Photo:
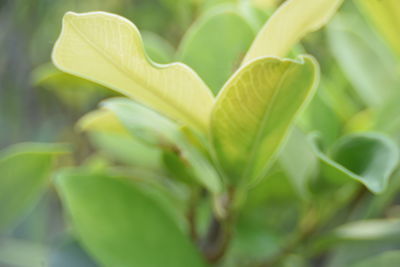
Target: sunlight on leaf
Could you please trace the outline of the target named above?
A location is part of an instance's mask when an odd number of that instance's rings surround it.
[[[244,64],[262,56],[273,56],[282,57],[286,56],[296,43],[308,33],[317,30],[326,24],[340,6],[343,0],[289,0],[282,4],[279,8],[270,18],[258,34],[246,55],[243,61]]]
[[[289,132],[296,116],[310,100],[314,94],[319,80],[319,69],[315,60],[308,56],[303,56],[297,61],[269,57],[257,60],[245,66],[236,73],[226,84],[219,95],[211,119],[211,136],[214,149],[218,160],[231,182],[235,183],[242,182],[249,183],[263,176]]]
[[[119,16],[102,12],[95,12],[79,14],[69,12],[64,16],[62,32],[54,48],[52,57],[55,65],[65,72],[85,78],[103,85],[143,103],[165,114],[171,118],[205,132],[208,127],[208,120],[213,104],[213,96],[205,84],[191,69],[180,63],[175,63],[167,65],[161,65],[151,62],[145,54],[141,38],[138,30],[131,22]]]

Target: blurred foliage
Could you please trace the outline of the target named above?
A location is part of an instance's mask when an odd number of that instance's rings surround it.
[[[300,43],[294,38],[287,47],[269,41],[263,46],[251,47],[256,35],[271,16],[279,31],[266,31],[268,36],[283,40],[291,21],[272,16],[277,7],[285,1],[257,0],[4,0],[0,2],[0,150],[0,266],[175,266],[208,266],[195,248],[204,255],[213,257],[209,244],[219,244],[228,234],[231,242],[216,266],[341,267],[398,266],[400,259],[400,172],[398,168],[400,137],[400,45],[400,2],[393,0],[347,0],[326,27],[321,28],[334,10],[334,3],[327,14],[309,8],[311,19],[299,24],[298,39],[307,33]],[[160,114],[98,84],[60,71],[51,62],[51,52],[61,28],[62,17],[68,11],[85,12],[98,10],[119,14],[132,21],[140,30],[147,56],[155,62],[165,64],[180,61],[192,67],[216,96],[230,76],[237,71],[249,48],[253,51],[246,56],[247,60],[264,53],[274,56],[276,51],[294,59],[300,54],[312,54],[320,64],[321,80],[316,95],[301,113],[293,130],[289,132],[278,156],[258,184],[239,188],[232,208],[235,225],[226,227],[231,231],[214,237],[219,218],[224,218],[230,191],[225,188],[231,178],[220,174],[225,170],[214,163],[207,138],[195,129],[178,124]],[[295,103],[298,98],[282,97],[281,109]],[[64,147],[61,143],[70,143],[71,153]],[[235,106],[231,117],[241,114]],[[235,162],[234,167],[241,171],[244,167]],[[244,140],[235,139],[231,145],[237,145]],[[244,161],[250,155],[243,153]]]

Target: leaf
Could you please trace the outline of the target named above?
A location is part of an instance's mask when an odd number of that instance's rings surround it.
[[[160,266],[170,267],[204,266],[200,256],[188,239],[175,223],[170,214],[165,211],[160,203],[144,190],[135,184],[125,179],[113,177],[101,174],[91,174],[84,171],[67,171],[58,176],[56,186],[61,195],[63,203],[70,214],[76,231],[83,244],[97,261],[104,266],[139,266],[143,267]]]
[[[141,38],[138,30],[131,22],[119,16],[102,12],[95,12],[79,14],[69,12],[64,16],[62,32],[54,48],[52,57],[55,65],[60,69],[64,71],[98,83],[130,97],[155,109],[180,122],[191,126],[201,131],[207,131],[209,115],[214,101],[211,93],[207,87],[191,69],[180,63],[175,63],[167,65],[162,65],[151,62],[145,54]]]
[[[361,9],[365,14],[371,21],[382,35],[386,39],[388,43],[397,54],[400,55],[400,39],[399,35],[400,19],[400,3],[396,0],[358,0],[354,2],[357,3]]]
[[[48,267],[68,267],[72,266],[77,267],[97,267],[97,265],[92,258],[91,259],[79,244],[78,242],[70,237],[70,238],[63,240],[56,245],[51,249],[48,261]]]
[[[12,146],[5,150],[1,151],[0,156],[0,231],[6,230],[16,223],[20,217],[27,213],[37,202],[49,183],[48,179],[54,158],[59,154],[66,151],[64,146],[55,144],[33,143],[25,143]]]
[[[310,197],[309,186],[310,180],[315,176],[318,164],[318,161],[312,149],[312,147],[306,135],[299,129],[295,128],[290,135],[279,156],[279,163],[284,172],[288,177],[291,183],[294,185],[297,192],[304,200]]]
[[[187,139],[183,131],[183,129],[168,119],[151,110],[128,99],[120,98],[115,98],[103,102],[104,107],[114,112],[120,120],[131,133],[138,138],[145,141],[150,144],[156,145],[162,148],[173,152],[177,154],[192,168],[199,183],[200,183],[212,192],[217,193],[221,191],[222,187],[220,178],[218,174],[207,158],[191,143]]]
[[[50,63],[46,63],[34,69],[32,75],[33,85],[46,89],[57,96],[60,100],[73,110],[86,111],[90,107],[101,99],[110,95],[110,91],[105,88],[94,83],[77,77],[60,71],[61,70],[56,69],[54,65]]]
[[[384,44],[360,17],[353,13],[349,15],[338,15],[329,26],[327,32],[329,47],[344,73],[354,87],[358,94],[365,103],[370,106],[381,106],[386,104],[386,100],[390,98],[397,89],[400,83],[398,76],[397,63],[394,57],[386,48]]]
[[[339,184],[345,183],[353,179],[363,184],[372,192],[376,194],[381,193],[386,189],[390,176],[397,165],[399,158],[397,146],[392,140],[378,133],[363,133],[349,135],[337,141],[328,155],[323,154],[316,146],[315,150],[320,160],[323,174],[332,182]]]
[[[345,224],[336,229],[333,234],[337,238],[343,240],[361,240],[365,241],[378,240],[387,240],[400,239],[400,220],[396,219],[388,220],[390,219],[376,219],[372,220],[357,221]]]
[[[255,34],[248,22],[237,12],[231,8],[219,8],[207,13],[192,25],[184,37],[179,50],[178,58],[191,67],[201,76],[215,94],[218,92],[240,62],[241,58],[245,53],[249,47],[255,35]]]
[[[312,98],[319,80],[319,70],[317,64],[313,58],[308,56],[303,56],[297,61],[269,57],[259,59],[241,68],[225,85],[218,97],[211,118],[211,138],[216,157],[230,181],[235,183],[244,181],[251,182],[264,176],[281,145],[287,136],[297,114]]]
[[[296,43],[308,33],[317,30],[326,24],[340,6],[343,0],[289,0],[282,4],[279,8],[270,18],[261,30],[252,44],[243,61],[242,64],[247,63],[257,58],[264,56],[273,56],[282,57],[286,56]]]
[[[0,241],[0,266],[25,267],[29,266],[32,267],[42,267],[44,262],[45,262],[48,254],[48,248],[42,244],[36,243],[29,241],[17,239],[9,238],[2,238]]]
[[[170,63],[172,61],[172,57],[174,53],[174,48],[168,42],[158,35],[152,32],[142,32],[142,37],[144,42],[145,50],[147,54],[150,58],[156,62],[164,64]]]
[[[118,161],[131,166],[147,168],[153,170],[157,170],[161,168],[161,161],[162,153],[160,149],[145,143],[131,135],[129,131],[124,127],[117,117],[112,111],[104,109],[100,109],[88,113],[80,119],[77,125],[79,129],[88,132],[92,144],[101,152],[105,154],[113,161]]]
[[[400,252],[399,250],[395,250],[393,251],[388,251],[372,257],[369,257],[358,263],[351,265],[351,267],[375,267],[379,266],[390,267],[396,267],[399,265],[400,259]]]

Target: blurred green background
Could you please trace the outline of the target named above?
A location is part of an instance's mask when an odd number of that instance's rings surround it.
[[[62,142],[71,143],[74,148],[74,157],[66,159],[59,165],[73,165],[86,161],[94,150],[83,135],[76,131],[75,124],[87,112],[93,110],[102,99],[116,94],[92,83],[59,72],[51,65],[51,51],[61,28],[62,18],[65,12],[109,11],[125,17],[135,23],[141,32],[149,57],[160,63],[166,63],[181,59],[197,71],[216,94],[230,72],[228,68],[222,78],[207,75],[219,51],[204,51],[200,40],[195,53],[181,48],[181,41],[186,39],[185,32],[200,19],[228,5],[240,11],[248,20],[251,29],[234,27],[234,31],[241,31],[243,38],[232,38],[232,51],[242,56],[250,44],[255,32],[260,28],[280,1],[253,0],[44,0],[0,0],[0,148],[25,141]],[[398,148],[400,141],[400,65],[398,43],[400,32],[400,7],[398,3],[389,10],[380,10],[357,1],[347,0],[337,16],[323,30],[310,34],[292,51],[292,56],[301,53],[311,53],[321,63],[322,77],[318,93],[299,121],[298,126],[292,138],[295,150],[298,154],[306,133],[316,132],[320,134],[321,150],[326,150],[345,135],[367,131],[378,131],[395,140]],[[64,215],[54,189],[50,188],[35,207],[9,231],[0,238],[0,266],[43,266],[43,254],[47,257],[51,266],[96,266],[70,235],[69,225],[65,223]],[[271,180],[253,191],[242,220],[239,224],[238,236],[232,254],[257,258],[265,255],[265,250],[273,254],[279,245],[286,241],[286,232],[293,227],[294,218],[302,211],[298,201],[308,194],[302,187],[302,181],[289,185],[287,181],[279,183],[273,177],[280,177],[280,170],[271,174]],[[400,219],[400,176],[398,171],[392,176],[391,185],[384,194],[376,197],[364,191],[355,206],[361,211],[349,214],[350,219],[370,219],[375,218]],[[335,248],[329,258],[327,266],[343,266],[367,256],[386,250],[400,249],[400,232],[395,229],[383,238],[358,244],[346,243]],[[290,141],[279,163],[287,175],[310,176],[301,159],[292,159]],[[293,255],[285,266],[307,266],[297,255]],[[329,197],[321,198],[315,208],[319,212],[333,200]],[[207,37],[218,45],[218,31]],[[323,196],[326,185],[319,185]],[[260,210],[263,215],[273,214],[266,219],[260,216]],[[203,58],[204,65],[196,65]],[[350,234],[348,239],[358,239]],[[216,46],[220,49],[225,49],[224,45]],[[232,266],[228,257],[227,266]],[[265,203],[275,203],[268,207]],[[313,266],[320,266],[317,261]]]

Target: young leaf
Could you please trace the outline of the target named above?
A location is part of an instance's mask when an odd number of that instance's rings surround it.
[[[333,147],[329,157],[322,153],[319,149],[315,147],[316,153],[320,160],[323,174],[334,183],[339,184],[345,183],[353,179],[363,184],[372,192],[376,194],[381,193],[386,189],[389,178],[397,165],[399,157],[396,144],[390,139],[377,133],[365,133],[363,134],[355,134],[347,136],[339,140]]]
[[[243,64],[263,56],[273,56],[282,57],[286,56],[296,43],[306,34],[317,30],[326,24],[340,6],[343,0],[288,0],[274,13],[261,30],[252,44],[243,61]]]
[[[256,60],[240,69],[226,84],[217,99],[211,118],[211,137],[215,153],[220,164],[225,169],[225,173],[232,182],[236,183],[244,179],[250,182],[263,176],[288,133],[297,114],[313,96],[319,79],[319,72],[318,65],[312,57],[304,56],[297,61],[269,57]]]
[[[237,12],[229,8],[225,8],[212,11],[199,19],[189,30],[185,36],[180,47],[179,58],[195,70],[207,83],[214,93],[218,92],[240,62],[241,58],[247,50],[254,38],[255,34],[248,22]]]
[[[48,183],[49,173],[51,169],[53,160],[56,155],[65,152],[65,148],[61,145],[33,143],[20,144],[15,145],[1,152],[0,157],[0,231],[8,228],[14,223],[31,208],[36,204],[41,194],[45,189]]]
[[[180,122],[191,126],[203,132],[207,130],[209,116],[214,101],[211,93],[207,87],[195,73],[185,65],[178,63],[166,65],[161,65],[151,62],[145,54],[141,38],[138,30],[131,22],[119,16],[102,12],[95,12],[79,14],[69,12],[64,16],[62,32],[54,48],[52,57],[55,65],[65,72],[85,78],[103,85],[128,96],[153,108]]]
[[[204,266],[200,256],[188,239],[176,224],[174,220],[157,199],[137,185],[126,180],[101,174],[93,174],[83,171],[67,171],[58,176],[56,186],[61,195],[63,203],[71,215],[72,221],[79,238],[95,259],[104,266],[140,266],[144,267],[159,266],[171,267]]]
[[[198,181],[213,193],[218,193],[221,189],[221,181],[218,174],[207,158],[188,141],[181,128],[171,121],[154,111],[136,103],[128,99],[120,98],[108,100],[103,103],[104,107],[114,112],[120,120],[133,135],[145,141],[150,144],[156,145],[162,148],[171,150],[180,155],[193,170]]]

